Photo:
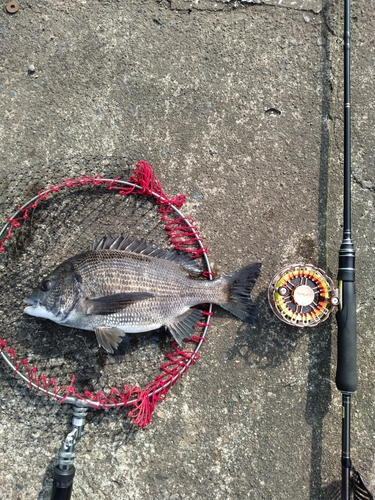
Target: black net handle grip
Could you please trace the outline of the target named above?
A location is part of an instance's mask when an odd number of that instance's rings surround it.
[[[53,485],[51,496],[51,500],[70,500],[71,498],[73,483],[75,472],[74,466],[72,466],[67,470],[61,470],[57,465],[54,470]]]

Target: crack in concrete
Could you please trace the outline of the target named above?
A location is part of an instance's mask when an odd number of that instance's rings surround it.
[[[354,175],[352,177],[355,183],[361,187],[362,189],[367,190],[373,193],[375,193],[375,187],[372,181],[363,181]]]
[[[189,13],[193,10],[209,12],[215,12],[222,11],[226,9],[232,11],[238,7],[255,6],[266,6],[284,8],[306,12],[310,12],[316,15],[320,13],[323,9],[323,0],[299,0],[298,2],[295,0],[168,0],[169,8],[176,11],[188,11]],[[155,0],[159,2],[162,0]]]

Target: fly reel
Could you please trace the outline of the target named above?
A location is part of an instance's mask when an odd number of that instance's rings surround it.
[[[270,305],[277,317],[286,323],[300,327],[312,327],[326,320],[334,307],[339,304],[339,299],[332,280],[320,269],[310,264],[298,264],[289,266],[275,275],[270,284],[268,296]]]

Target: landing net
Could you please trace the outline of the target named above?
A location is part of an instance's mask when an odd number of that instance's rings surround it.
[[[104,178],[100,176],[86,176],[70,179],[41,191],[21,206],[9,217],[0,232],[0,269],[2,277],[2,293],[0,299],[0,355],[13,372],[33,389],[60,402],[96,408],[128,407],[134,424],[144,427],[150,423],[157,402],[163,399],[174,384],[200,356],[199,350],[205,339],[212,313],[211,306],[207,306],[193,336],[181,349],[167,331],[161,330],[130,336],[130,344],[121,346],[116,358],[110,357],[97,343],[94,332],[69,328],[23,314],[23,300],[51,270],[67,258],[89,249],[93,240],[108,234],[115,236],[122,234],[146,241],[151,246],[188,252],[194,258],[202,260],[204,278],[213,279],[206,250],[194,220],[183,215],[180,210],[185,200],[184,194],[168,199],[151,168],[145,161],[140,161],[128,181]]]

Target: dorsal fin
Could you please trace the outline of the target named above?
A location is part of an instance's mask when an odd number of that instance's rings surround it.
[[[91,247],[91,250],[117,250],[140,254],[162,259],[172,261],[181,266],[193,276],[200,276],[202,272],[202,269],[198,263],[187,253],[179,252],[175,250],[165,250],[149,246],[147,243],[121,235],[115,238],[110,235],[105,235],[99,242],[95,239]]]

